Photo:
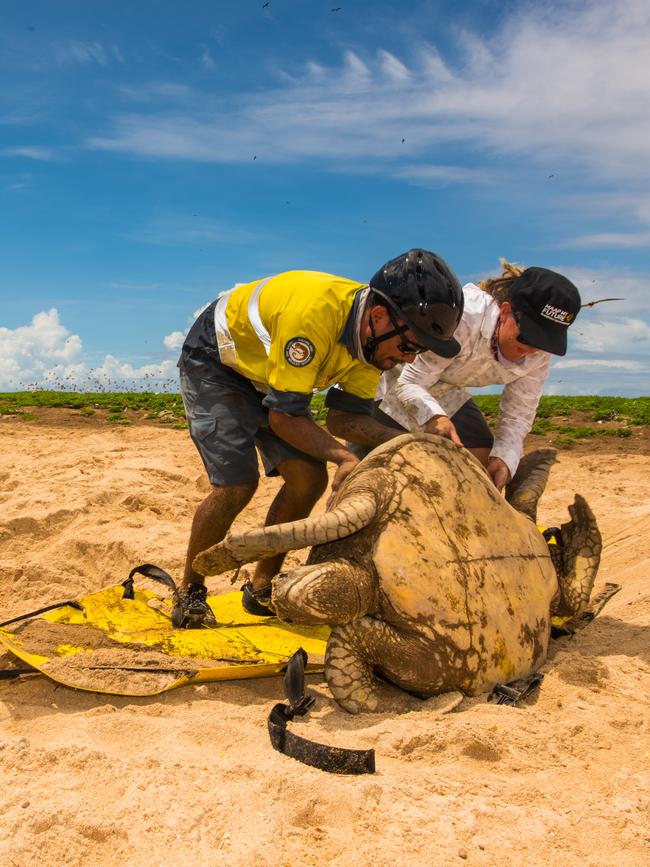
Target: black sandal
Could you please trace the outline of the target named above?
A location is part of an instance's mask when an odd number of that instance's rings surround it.
[[[242,593],[242,606],[246,612],[254,616],[267,617],[276,616],[271,604],[271,585],[260,590],[254,590],[250,581],[248,581],[241,587]]]

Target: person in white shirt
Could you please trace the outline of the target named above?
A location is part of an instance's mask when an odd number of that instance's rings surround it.
[[[461,345],[456,357],[444,358],[430,351],[421,354],[412,362],[383,376],[378,395],[378,418],[400,429],[419,430],[447,437],[458,446],[465,446],[479,458],[499,491],[512,478],[522,457],[525,438],[532,426],[553,355],[565,355],[567,348],[567,331],[581,308],[579,291],[566,277],[544,268],[532,267],[525,270],[501,260],[503,271],[502,276],[462,287],[465,301],[463,316],[453,338]],[[500,413],[494,436],[467,388],[504,384],[500,402]]]

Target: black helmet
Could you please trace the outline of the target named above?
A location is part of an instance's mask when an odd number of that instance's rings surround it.
[[[417,248],[388,261],[371,279],[369,285],[374,292],[387,302],[392,311],[408,325],[420,344],[435,352],[442,357],[451,358],[457,355],[461,346],[452,336],[462,316],[464,302],[461,284],[444,260],[431,252]]]

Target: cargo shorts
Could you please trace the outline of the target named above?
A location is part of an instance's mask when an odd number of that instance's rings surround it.
[[[319,463],[323,462],[299,450],[280,438],[270,429],[267,410],[262,404],[264,395],[256,390],[248,380],[220,364],[218,379],[205,379],[186,369],[180,367],[180,384],[190,436],[202,458],[210,483],[214,485],[234,485],[255,483],[259,477],[257,446],[267,476],[278,475],[277,465],[288,459],[298,459]]]

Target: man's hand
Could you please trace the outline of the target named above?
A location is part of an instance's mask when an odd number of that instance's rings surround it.
[[[328,509],[330,508],[339,489],[343,482],[360,461],[352,455],[348,458],[347,458],[339,464],[331,485],[331,492],[327,502],[326,507]]]
[[[310,419],[303,416],[293,416],[275,411],[269,411],[269,417],[270,427],[276,435],[307,454],[325,461],[336,463],[338,467],[332,483],[331,492],[327,505],[329,507],[334,497],[344,480],[359,462],[358,458],[336,439]]]
[[[458,447],[462,447],[463,445],[454,425],[449,417],[444,415],[434,416],[424,425],[423,429],[427,433],[438,435],[448,438]]]
[[[508,468],[504,461],[497,457],[494,456],[489,458],[487,466],[487,471],[495,486],[500,492],[510,480],[510,473]]]

